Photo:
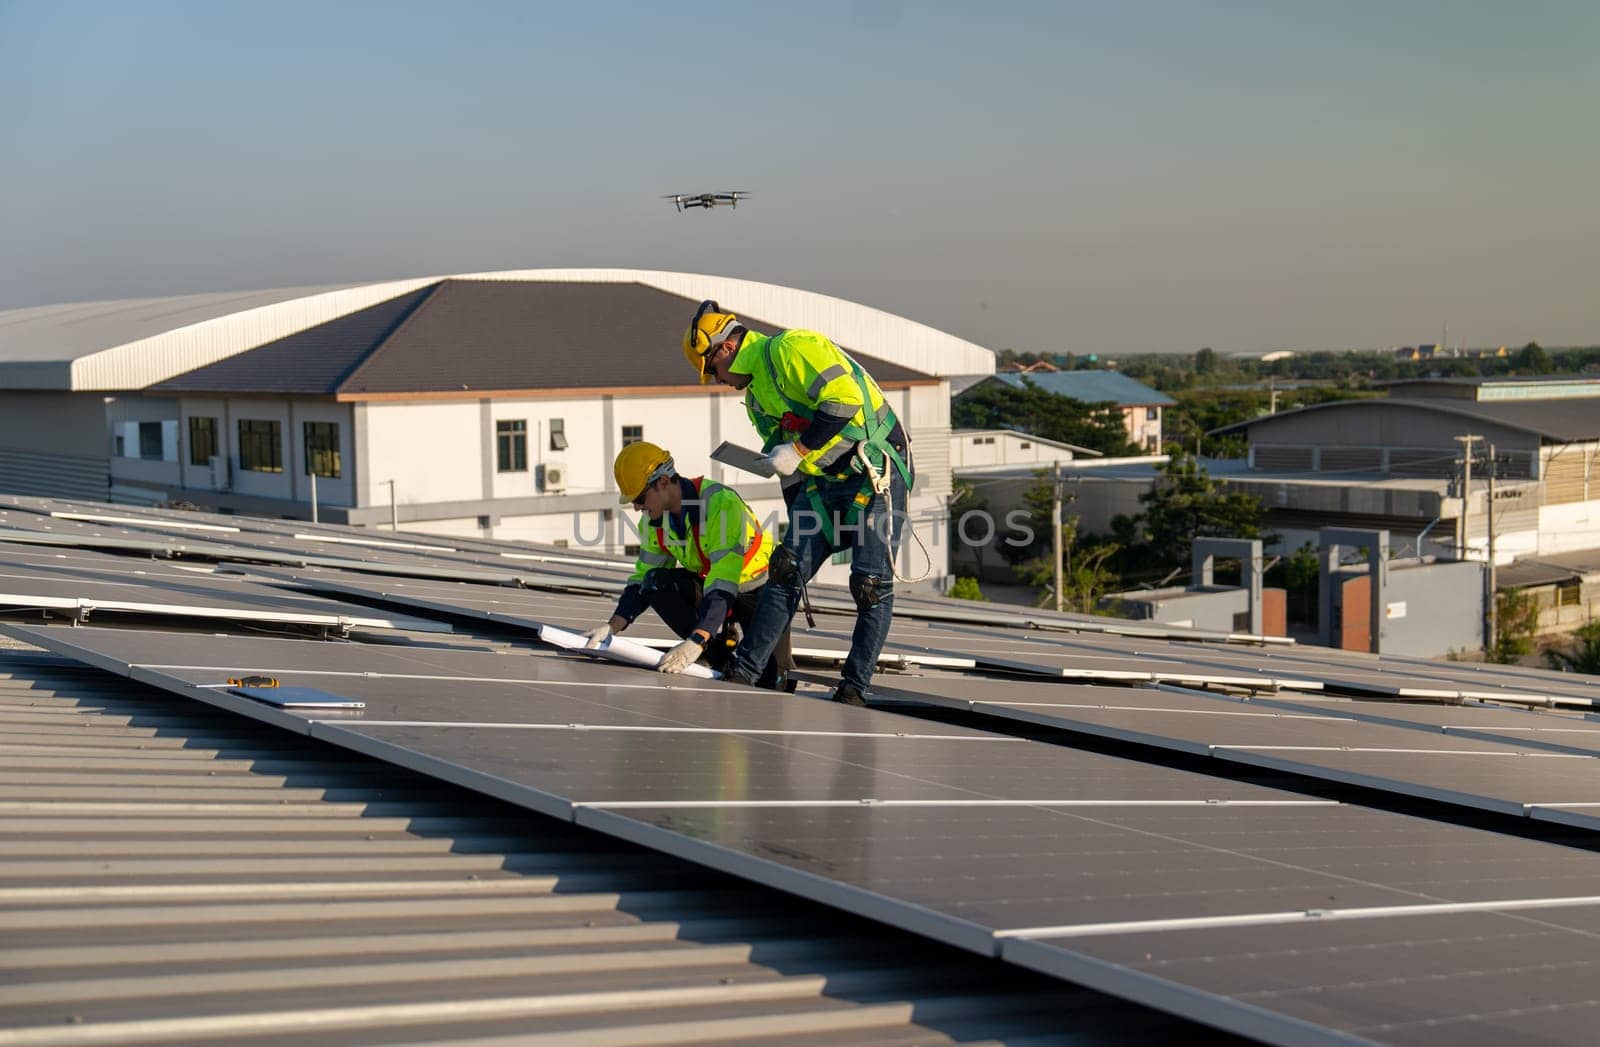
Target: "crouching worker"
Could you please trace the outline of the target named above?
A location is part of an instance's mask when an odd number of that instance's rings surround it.
[[[615,633],[622,633],[645,609],[653,609],[683,642],[666,653],[657,671],[679,674],[703,658],[714,669],[726,672],[740,638],[752,621],[768,576],[768,562],[775,545],[743,498],[731,487],[705,479],[678,476],[671,454],[653,444],[639,441],[624,448],[615,460],[614,471],[622,502],[643,513],[639,529],[641,541],[637,564],[610,620],[586,634],[588,647],[597,647]],[[790,635],[786,629],[756,683],[768,689],[785,689],[792,664]]]

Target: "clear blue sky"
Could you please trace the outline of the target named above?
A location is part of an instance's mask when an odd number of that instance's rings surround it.
[[[607,265],[704,271],[804,286],[890,309],[997,348],[1112,352],[1332,348],[1435,341],[1442,321],[1469,343],[1600,344],[1600,3],[1570,2],[921,3],[684,4],[0,2],[0,306],[525,267]],[[675,213],[660,192],[751,189],[739,211]]]

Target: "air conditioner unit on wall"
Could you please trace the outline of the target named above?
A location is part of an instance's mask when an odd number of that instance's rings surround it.
[[[539,466],[538,486],[541,492],[551,494],[565,492],[567,485],[566,467],[564,463],[547,463]]]
[[[229,460],[226,456],[212,455],[209,459],[212,489],[219,491],[227,491],[231,489],[230,479]]]

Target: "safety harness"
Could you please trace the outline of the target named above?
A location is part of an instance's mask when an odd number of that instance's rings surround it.
[[[861,477],[861,486],[846,512],[842,524],[852,529],[857,527],[861,515],[875,495],[882,495],[888,504],[891,466],[899,474],[909,494],[914,484],[914,475],[906,458],[888,441],[898,421],[886,400],[875,411],[871,408],[872,398],[866,376],[860,365],[846,354],[841,353],[850,364],[850,372],[862,396],[861,423],[852,420],[840,432],[841,441],[855,442],[855,449],[843,471],[827,476],[834,481],[847,481],[853,476]],[[816,407],[791,399],[779,381],[772,355],[772,345],[784,332],[769,337],[761,349],[761,357],[771,386],[788,409],[780,423],[781,428],[800,434],[809,429]],[[808,474],[802,493],[819,519],[823,535],[831,547],[838,548],[837,536],[830,513],[826,512],[816,476]]]

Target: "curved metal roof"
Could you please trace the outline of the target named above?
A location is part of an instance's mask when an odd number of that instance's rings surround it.
[[[806,290],[720,276],[650,270],[598,269],[540,269],[441,275],[387,282],[35,307],[0,312],[0,383],[10,388],[85,391],[137,390],[447,280],[564,283],[635,283],[691,299],[714,298],[728,308],[758,316],[778,326],[820,329],[836,341],[915,371],[936,375],[993,373],[995,355],[986,348],[886,311]],[[670,343],[677,337],[674,330],[663,337]]]
[[[1466,400],[1389,398],[1340,401],[1309,406],[1247,420],[1212,430],[1208,435],[1219,435],[1250,430],[1255,425],[1278,424],[1313,411],[1383,408],[1431,412],[1459,417],[1533,434],[1555,442],[1566,443],[1600,439],[1600,413],[1592,398],[1563,400],[1479,402]]]
[[[449,279],[148,387],[150,394],[233,394],[338,395],[341,399],[450,394],[471,390],[474,396],[531,393],[535,391],[699,387],[677,351],[662,351],[697,302],[637,283],[563,283]],[[929,376],[845,347],[882,383],[931,380]],[[778,327],[747,311],[741,317],[752,329],[770,333]]]

